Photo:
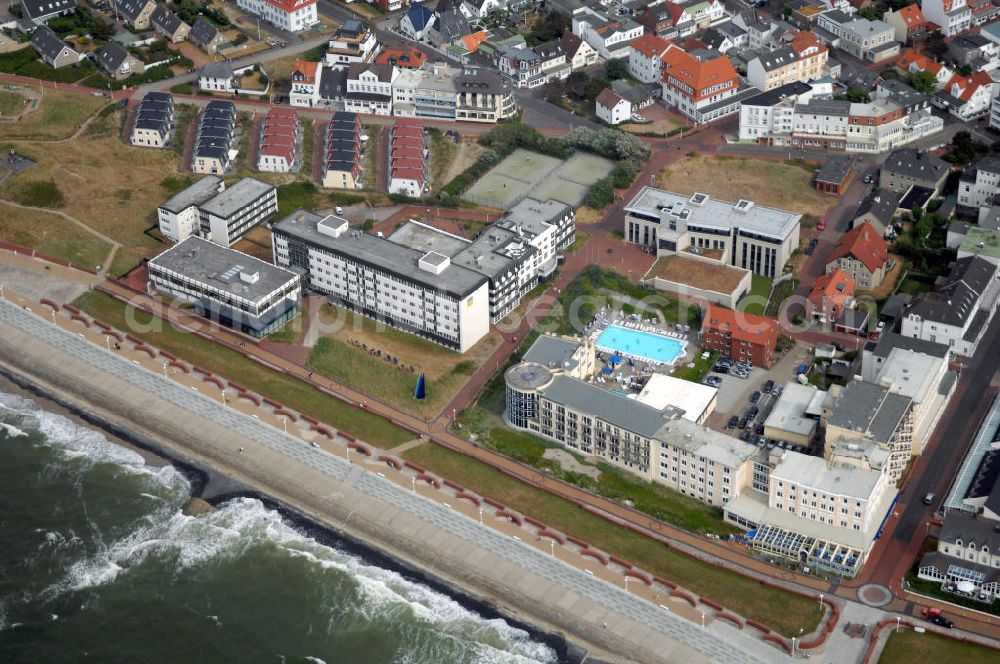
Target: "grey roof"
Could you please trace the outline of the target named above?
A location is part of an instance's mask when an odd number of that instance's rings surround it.
[[[913,301],[913,296],[906,293],[895,293],[888,298],[881,308],[879,312],[880,317],[895,319],[900,317],[907,307],[911,305]],[[879,343],[884,339],[891,336],[901,336],[891,333],[883,333],[879,339]],[[872,343],[872,348],[877,347],[878,343]],[[900,337],[904,339],[910,339],[907,337]]]
[[[898,174],[905,177],[931,182],[936,182],[945,176],[950,169],[950,165],[946,162],[929,152],[910,148],[905,148],[894,151],[890,154],[882,166],[883,171]]]
[[[993,555],[1000,554],[1000,530],[998,530],[998,522],[959,510],[949,510],[945,516],[940,534],[939,539],[948,542],[962,541],[965,547],[971,542],[975,542],[977,549],[987,545]]]
[[[157,91],[151,91],[146,93],[140,105],[140,109],[146,102],[153,103],[165,104],[173,107],[173,98],[170,93]]]
[[[890,190],[880,189],[876,189],[860,203],[855,215],[855,219],[869,213],[873,216],[885,226],[890,224],[898,209],[902,194]]]
[[[188,36],[189,40],[201,46],[207,46],[215,39],[218,34],[217,28],[209,21],[201,15],[192,26]]]
[[[673,215],[684,215],[687,224],[702,227],[710,227],[730,230],[735,227],[751,231],[763,235],[784,240],[797,228],[801,217],[800,214],[759,205],[754,205],[743,211],[737,209],[736,204],[713,199],[707,196],[697,204],[692,202],[693,197],[644,186],[640,191],[626,206],[626,212],[634,212],[658,218]],[[669,232],[665,228],[660,231],[665,234]]]
[[[100,65],[107,71],[112,73],[116,72],[127,59],[131,56],[127,49],[117,42],[109,41],[97,52],[96,57]]]
[[[756,95],[745,101],[743,105],[763,107],[769,107],[774,105],[789,97],[796,97],[801,94],[809,92],[812,88],[808,84],[799,81],[795,81]]]
[[[561,40],[556,39],[551,41],[540,44],[533,48],[534,52],[538,54],[544,62],[545,61],[550,60],[565,54],[565,48]]]
[[[919,92],[905,83],[897,79],[887,79],[879,83],[878,87],[883,93],[887,95],[889,100],[904,108],[913,108],[923,105],[928,99],[927,95]]]
[[[360,75],[365,72],[370,72],[374,74],[379,82],[391,82],[394,66],[386,64],[378,64],[355,62],[348,65],[348,80],[357,80]]]
[[[915,338],[907,337],[896,333],[888,332],[881,335],[872,352],[879,357],[886,358],[895,349],[900,349],[943,359],[948,353],[950,349],[947,345]]]
[[[320,97],[326,99],[336,99],[341,98],[346,94],[347,76],[347,70],[342,68],[332,70],[324,67],[320,82]]]
[[[997,271],[996,265],[979,256],[969,256],[958,260],[946,280],[946,285],[937,292],[925,295],[910,311],[910,315],[919,316],[923,319],[961,327],[976,314],[980,298]]]
[[[841,184],[847,176],[853,166],[852,160],[845,157],[830,157],[820,164],[815,177],[816,182],[832,183]]]
[[[418,263],[425,253],[364,232],[349,230],[337,238],[318,231],[317,224],[325,218],[314,213],[300,209],[274,224],[272,228],[273,232],[295,238],[320,249],[344,256],[353,261],[360,262],[379,270],[392,273],[405,280],[461,298],[471,294],[487,282],[486,277],[462,266],[450,265],[437,275],[419,268]]]
[[[218,61],[220,62],[212,62],[208,63],[202,67],[199,73],[200,77],[230,79],[233,77],[233,68],[226,62]]]
[[[522,362],[533,362],[547,367],[571,369],[575,367],[576,363],[572,358],[581,345],[577,340],[544,334],[539,336],[529,349],[523,355]]]
[[[434,28],[441,36],[443,41],[448,42],[456,40],[471,33],[468,22],[464,15],[455,10],[450,10],[443,13],[437,13]]]
[[[206,202],[216,195],[222,182],[221,178],[211,175],[207,175],[173,196],[163,203],[159,207],[175,214],[193,206],[199,206]]]
[[[575,410],[586,413],[626,430],[645,437],[654,437],[667,421],[664,412],[635,400],[619,395],[581,380],[563,375],[556,375],[549,385],[539,390],[545,397]]]
[[[173,35],[184,23],[178,15],[168,10],[159,4],[151,16],[151,23],[169,35]]]
[[[275,186],[250,177],[245,177],[227,188],[221,193],[199,207],[202,211],[223,218],[228,218],[253,202],[270,193],[275,191]]]
[[[117,9],[130,23],[134,23],[145,8],[149,4],[150,0],[121,0],[117,2]]]
[[[32,19],[36,19],[58,13],[70,12],[76,9],[78,5],[77,0],[20,0],[21,6],[26,17]]]
[[[629,101],[631,104],[643,103],[649,100],[657,98],[662,94],[660,84],[637,83],[624,79],[617,79],[611,82],[611,88],[615,93]]]
[[[880,442],[887,442],[910,406],[911,399],[902,395],[891,392],[885,387],[871,383],[859,381],[851,381],[845,388],[835,403],[827,424],[865,434]]]
[[[298,281],[300,277],[291,271],[235,250],[227,248],[197,236],[190,236],[151,260],[150,265],[180,273],[195,281],[258,304],[274,292],[294,281]],[[241,280],[240,273],[256,273],[258,279],[254,282]]]
[[[841,116],[847,117],[850,113],[851,102],[844,100],[822,99],[813,99],[804,104],[796,104],[797,112],[800,108],[802,113],[821,115]]]
[[[790,46],[784,46],[767,52],[759,53],[755,59],[758,59],[765,71],[773,71],[798,60],[797,54]]]
[[[32,34],[31,41],[31,45],[45,58],[52,60],[59,56],[63,49],[68,49],[73,50],[54,33],[51,29],[44,25],[37,27]]]

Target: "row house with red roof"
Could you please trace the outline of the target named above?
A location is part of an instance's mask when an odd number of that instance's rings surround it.
[[[237,6],[243,11],[258,16],[264,21],[281,29],[291,32],[299,32],[307,30],[318,23],[317,6],[317,0],[237,0]]]
[[[943,36],[948,37],[954,36],[971,28],[972,12],[968,5],[966,0],[922,0],[921,5],[922,12],[927,21],[937,26]]]
[[[729,58],[709,49],[697,49],[689,53],[679,48],[673,48],[663,55],[664,73],[661,83],[663,99],[666,104],[677,108],[679,112],[696,124],[708,123],[739,112],[741,100],[759,93],[756,89],[741,85],[741,81]]]
[[[258,145],[257,170],[267,172],[286,173],[297,171],[301,165],[302,127],[296,112],[290,108],[273,106],[261,124]]]
[[[895,63],[895,67],[903,73],[908,74],[913,74],[920,71],[929,71],[934,74],[936,81],[936,86],[939,90],[949,82],[955,73],[945,65],[917,52],[911,48],[907,48],[900,56]]]
[[[388,191],[392,194],[399,194],[415,198],[421,197],[428,187],[428,170],[427,166],[428,152],[423,128],[418,120],[406,118],[400,118],[395,121],[388,134]]]

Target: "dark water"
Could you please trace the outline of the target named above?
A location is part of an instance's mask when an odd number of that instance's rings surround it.
[[[37,407],[32,401],[0,392],[0,662],[286,662],[367,663],[554,662],[558,658],[551,648],[503,620],[485,618],[435,590],[302,535],[256,499],[239,498],[223,503],[216,512],[195,519],[180,512],[189,495],[189,482],[172,467],[150,468],[137,453],[108,442],[102,435]]]

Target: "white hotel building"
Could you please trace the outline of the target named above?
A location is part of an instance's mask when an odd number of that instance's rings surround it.
[[[272,226],[274,264],[302,273],[305,287],[327,296],[330,302],[464,353],[489,332],[489,281],[484,275],[451,262],[450,258],[432,251],[425,252],[398,244],[387,239],[349,228],[347,221],[335,216],[322,217],[312,212],[298,210]]]
[[[237,6],[248,13],[259,16],[265,22],[287,31],[294,32],[301,32],[318,23],[317,6],[317,0],[237,0]]]

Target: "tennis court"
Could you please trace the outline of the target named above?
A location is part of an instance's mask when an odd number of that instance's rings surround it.
[[[542,201],[551,198],[575,207],[581,205],[590,186],[611,172],[613,165],[609,160],[594,155],[579,153],[564,161],[519,148],[487,173],[463,195],[464,199],[477,204],[508,210],[528,196]]]

